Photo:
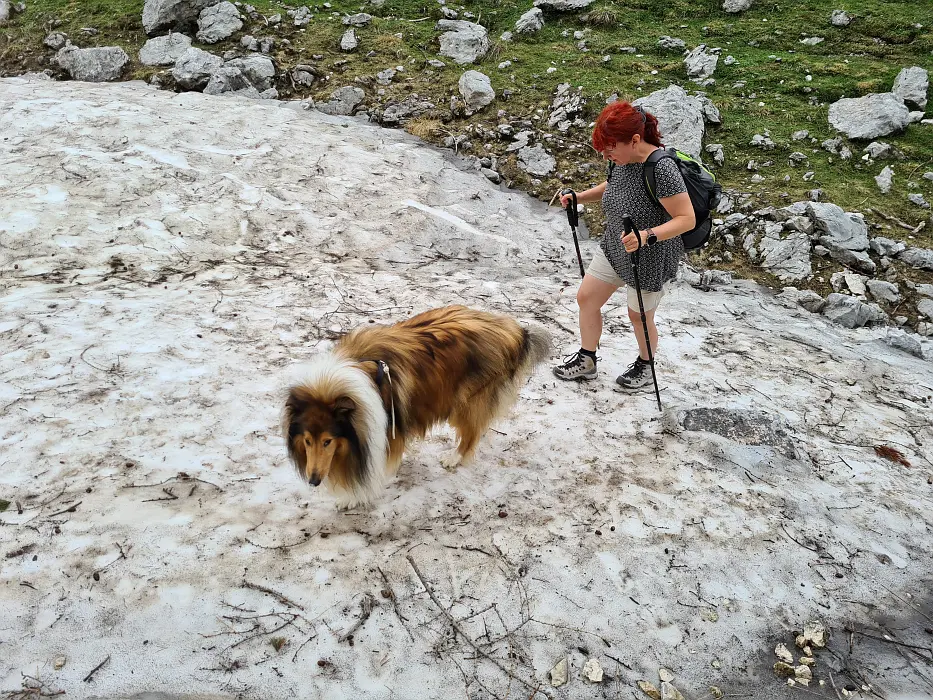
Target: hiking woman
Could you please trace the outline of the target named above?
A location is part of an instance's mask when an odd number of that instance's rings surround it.
[[[594,149],[614,164],[606,181],[577,195],[578,202],[601,201],[607,221],[600,248],[593,257],[577,293],[581,348],[552,370],[558,378],[565,380],[589,380],[597,377],[597,350],[602,330],[602,308],[617,289],[626,285],[628,312],[639,348],[639,356],[616,381],[624,389],[637,389],[651,382],[649,357],[635,289],[631,253],[639,249],[638,274],[646,316],[647,332],[654,355],[658,344],[655,314],[667,283],[675,278],[684,247],[680,235],[695,227],[695,214],[684,180],[675,162],[670,158],[662,158],[655,166],[656,192],[660,207],[654,203],[646,190],[644,164],[649,155],[663,146],[656,116],[627,102],[617,101],[604,108],[596,122],[592,138]],[[639,231],[640,241],[634,233],[624,234],[623,219],[630,216]],[[566,208],[571,197],[563,195],[560,203]]]

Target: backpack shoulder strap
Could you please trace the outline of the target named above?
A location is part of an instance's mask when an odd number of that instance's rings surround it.
[[[665,158],[669,158],[676,159],[676,155],[666,148],[658,148],[649,155],[644,164],[644,178],[647,193],[649,197],[657,206],[661,206],[660,202],[656,194],[656,186],[655,169],[658,162]]]

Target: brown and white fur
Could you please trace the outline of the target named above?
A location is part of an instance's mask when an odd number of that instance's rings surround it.
[[[340,338],[332,351],[319,356],[300,369],[299,379],[288,390],[282,422],[289,454],[302,478],[314,487],[325,482],[338,497],[338,506],[348,507],[371,502],[396,471],[410,440],[422,438],[432,426],[447,421],[456,432],[459,446],[441,460],[447,468],[471,461],[479,440],[493,421],[511,408],[516,401],[521,384],[550,353],[550,342],[546,331],[523,327],[510,318],[457,305],[427,311],[394,325],[361,327]],[[380,360],[388,366],[388,372],[380,371]]]

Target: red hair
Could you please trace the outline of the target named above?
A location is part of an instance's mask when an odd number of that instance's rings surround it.
[[[613,148],[618,142],[629,143],[636,134],[642,137],[644,141],[659,147],[663,147],[659,130],[658,121],[654,115],[640,108],[633,107],[630,103],[623,101],[615,101],[604,108],[597,119],[592,138],[593,147],[599,152]]]

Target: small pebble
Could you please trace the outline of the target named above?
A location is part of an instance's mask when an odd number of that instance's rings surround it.
[[[503,510],[500,510],[498,514],[499,518],[503,518],[507,517],[507,512]]]

